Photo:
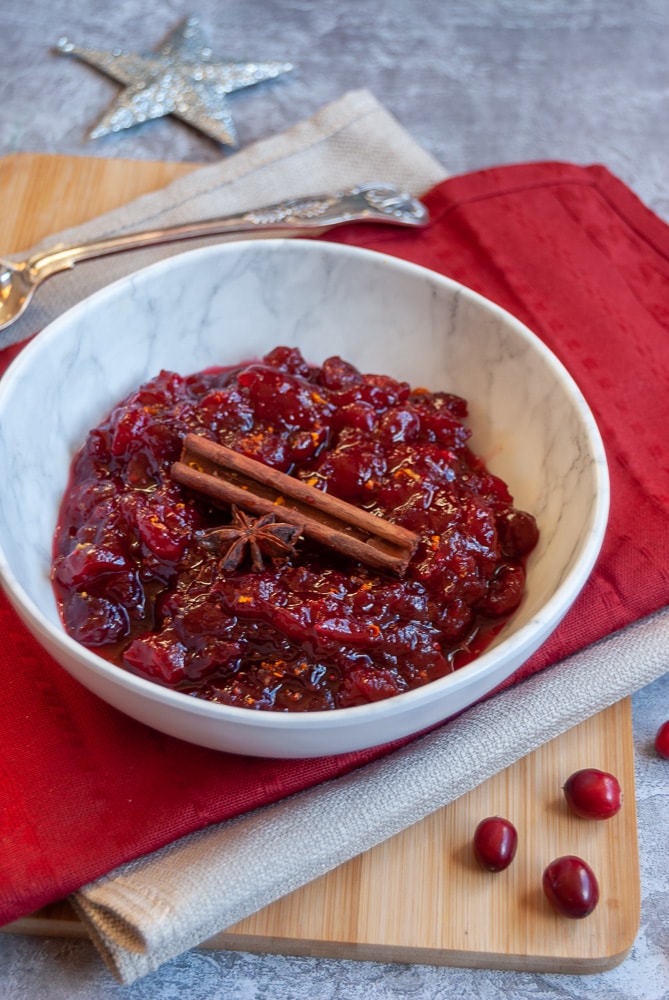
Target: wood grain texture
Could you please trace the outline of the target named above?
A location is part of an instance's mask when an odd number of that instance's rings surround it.
[[[3,199],[1,255],[21,251],[58,230],[78,225],[98,215],[122,206],[135,198],[159,189],[198,166],[194,164],[161,163],[74,157],[39,154],[16,154],[0,158],[0,191]]]
[[[626,699],[552,741],[461,798],[393,838],[217,935],[204,947],[458,966],[592,974],[616,966],[629,953],[640,923],[640,897],[630,699]],[[160,187],[193,168],[195,164],[169,164],[20,154],[0,159],[0,194],[3,200],[3,252],[21,251],[57,229],[74,225]],[[541,874],[546,864],[565,852],[578,854],[590,863],[600,880],[601,901],[591,917],[576,922],[553,914],[541,893]],[[569,814],[560,789],[571,772],[587,765],[615,772],[623,788],[624,804],[620,814],[605,822],[584,821]],[[472,857],[471,838],[478,821],[488,815],[504,815],[518,827],[520,848],[509,870],[495,875],[480,870]],[[85,936],[85,929],[65,901],[3,928],[9,932],[59,936]]]
[[[640,903],[630,703],[627,699],[552,741],[443,809],[347,864],[236,925],[209,943],[216,947],[331,955],[407,962],[569,972],[599,972],[618,964],[627,955],[639,927]],[[545,865],[566,852],[577,854],[590,862],[600,881],[601,902],[589,919],[574,921],[554,914],[542,896],[541,877]],[[617,774],[625,793],[624,807],[617,816],[605,822],[585,821],[568,813],[561,786],[572,771],[584,766],[597,766]],[[518,828],[519,846],[515,861],[504,873],[483,872],[472,856],[472,834],[479,821],[492,814],[508,817]]]
[[[425,820],[224,931],[203,945],[207,948],[456,966],[586,974],[605,971],[622,962],[631,948],[639,926],[640,904],[630,700],[626,699],[548,743]],[[549,861],[564,853],[576,853],[591,864],[600,882],[601,903],[586,920],[571,920],[554,914],[542,896],[540,876]],[[568,813],[561,786],[572,771],[584,766],[596,766],[616,773],[624,791],[622,812],[606,822],[584,821]],[[478,867],[472,852],[472,834],[479,820],[490,815],[504,815],[518,827],[519,845],[515,861],[507,871],[492,875]],[[85,929],[65,901],[4,928],[10,932],[68,937],[85,936]]]

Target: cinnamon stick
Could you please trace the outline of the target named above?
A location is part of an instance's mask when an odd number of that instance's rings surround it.
[[[304,535],[336,551],[377,569],[388,570],[400,576],[404,575],[418,544],[418,536],[412,532],[319,490],[314,487],[199,435],[189,433],[184,439],[180,460],[172,465],[171,474],[174,480],[218,502],[236,505],[255,514],[276,513],[284,521],[302,526]]]

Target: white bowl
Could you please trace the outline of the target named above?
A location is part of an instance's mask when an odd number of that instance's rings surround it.
[[[230,243],[177,255],[109,286],[60,317],[25,348],[0,382],[0,578],[18,614],[48,652],[73,676],[103,699],[143,723],[190,742],[225,751],[269,757],[307,757],[340,753],[393,741],[445,719],[489,693],[527,660],[559,623],[588,578],[602,543],[608,512],[608,481],[605,454],[595,422],[578,388],[551,352],[517,319],[461,285],[422,268],[379,254],[324,242],[271,240]],[[216,365],[234,364],[259,356],[278,344],[297,346],[309,362],[319,363],[336,353],[362,368],[461,395],[469,401],[473,448],[510,487],[517,506],[536,515],[541,540],[529,559],[526,594],[520,607],[493,644],[477,661],[423,687],[374,704],[324,712],[287,714],[230,707],[188,697],[117,668],[68,637],[61,624],[49,577],[55,521],[73,456],[87,434],[128,393],[164,367],[185,374]]]

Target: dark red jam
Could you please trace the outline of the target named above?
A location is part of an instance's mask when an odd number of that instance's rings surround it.
[[[336,356],[319,367],[308,365],[297,350],[279,346],[259,362],[233,369],[214,369],[186,377],[163,371],[124,400],[90,434],[74,462],[55,537],[53,581],[65,627],[71,636],[121,667],[160,684],[211,701],[255,709],[285,711],[329,710],[384,699],[443,677],[477,656],[520,603],[525,584],[525,559],[538,540],[534,517],[516,509],[506,485],[469,450],[465,400],[445,392],[427,392],[384,375],[364,374]],[[228,568],[206,533],[231,523],[231,512],[176,484],[169,475],[186,432],[199,433],[418,533],[421,542],[402,580],[373,570],[301,538],[290,557],[263,560],[260,567],[248,559]]]

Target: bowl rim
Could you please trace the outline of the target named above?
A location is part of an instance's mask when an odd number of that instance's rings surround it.
[[[279,254],[287,250],[310,253],[327,253],[385,265],[413,277],[434,282],[453,291],[515,328],[515,333],[530,344],[553,371],[579,413],[591,452],[595,494],[589,517],[589,527],[579,557],[541,609],[509,636],[503,635],[495,645],[464,666],[425,685],[379,701],[344,708],[295,713],[261,711],[200,700],[119,668],[72,638],[44,614],[15,576],[0,540],[0,583],[19,616],[31,623],[34,633],[106,680],[149,699],[177,709],[187,708],[195,715],[245,727],[261,726],[271,729],[334,729],[363,717],[371,722],[378,717],[413,711],[447,691],[457,691],[487,672],[492,662],[512,659],[532,643],[528,656],[538,648],[535,642],[537,625],[543,619],[551,623],[540,641],[540,646],[564,616],[589,577],[601,549],[606,531],[610,501],[610,486],[606,453],[601,434],[585,397],[566,367],[529,327],[496,303],[460,282],[427,267],[379,251],[327,241],[292,238],[273,238],[233,241],[185,250],[145,266],[95,291],[47,324],[14,358],[0,380],[0,414],[11,396],[13,384],[39,354],[79,312],[113,299],[128,282],[149,282],[174,269],[221,254],[251,253],[259,249]]]

